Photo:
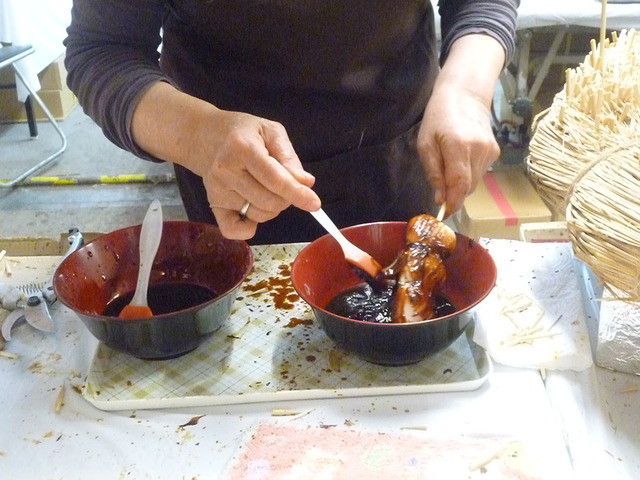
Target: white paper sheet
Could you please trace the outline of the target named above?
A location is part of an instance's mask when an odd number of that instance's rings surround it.
[[[529,243],[512,240],[484,239],[480,242],[488,249],[497,264],[498,276],[496,286],[491,293],[477,308],[477,326],[474,340],[485,348],[496,362],[515,367],[542,369],[565,369],[582,370],[587,368],[593,363],[589,337],[585,321],[585,315],[570,244],[564,243]]]

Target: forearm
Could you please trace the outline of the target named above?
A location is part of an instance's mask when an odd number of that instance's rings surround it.
[[[204,101],[184,93],[165,82],[157,82],[147,89],[140,98],[134,110],[131,125],[132,136],[139,148],[158,158],[178,164],[201,176],[205,167],[200,160],[203,156],[203,152],[193,150],[206,143],[193,138],[202,130],[200,127],[203,123],[208,122],[220,112],[216,107]],[[213,142],[213,138],[208,139]]]
[[[436,203],[446,202],[449,215],[461,208],[466,196],[471,193],[488,167],[499,156],[499,149],[490,126],[489,114],[496,81],[503,66],[505,55],[503,46],[492,37],[483,34],[462,36],[452,44],[449,55],[436,80],[430,101],[427,106],[418,138],[418,150],[433,188]]]
[[[461,89],[470,94],[488,108],[491,104],[496,82],[504,65],[505,53],[503,46],[492,37],[482,34],[474,34],[461,37],[452,44],[447,58],[436,81],[434,89],[444,88]]]
[[[515,48],[515,35],[517,12],[520,0],[439,0],[439,12],[441,16],[442,42],[441,60],[444,61],[447,57],[453,44],[461,37],[471,34],[485,34],[493,38],[502,45],[508,60]]]
[[[142,157],[148,158],[147,153],[139,149],[131,137],[130,124],[132,114],[142,92],[159,80],[170,81],[158,65],[161,24],[166,12],[166,6],[162,0],[137,0],[133,2],[125,0],[74,0],[71,25],[64,43],[66,48],[65,62],[68,72],[67,82],[87,114],[102,128],[107,138],[120,147]]]

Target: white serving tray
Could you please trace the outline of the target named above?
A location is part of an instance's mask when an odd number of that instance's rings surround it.
[[[149,409],[234,404],[272,401],[474,390],[484,383],[492,371],[492,364],[486,352],[473,342],[471,329],[445,350],[417,364],[400,367],[387,367],[371,364],[338,348],[318,326],[308,305],[298,297],[290,282],[290,264],[304,244],[254,246],[255,265],[237,299],[229,320],[197,349],[177,359],[158,361],[139,360],[99,343],[90,367],[82,395],[96,407],[103,410]]]

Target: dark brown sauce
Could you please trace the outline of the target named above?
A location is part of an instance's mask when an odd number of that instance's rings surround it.
[[[278,265],[278,275],[269,277],[268,279],[260,281],[254,284],[248,284],[243,286],[244,290],[254,293],[263,290],[271,297],[277,309],[291,310],[295,307],[295,303],[300,299],[291,282],[290,276],[291,272],[291,266],[287,264]]]
[[[301,319],[293,317],[292,317],[287,325],[284,325],[284,328],[293,328],[299,325],[311,325],[313,324],[313,320],[309,319]]]
[[[389,283],[385,288],[378,292],[373,290],[367,283],[356,286],[342,292],[332,299],[325,309],[330,312],[345,317],[358,320],[376,323],[391,323],[391,304],[393,293],[393,284]],[[454,313],[456,309],[449,299],[441,294],[435,296],[435,318],[440,317]]]
[[[166,283],[149,286],[147,298],[149,306],[154,315],[158,315],[176,312],[182,310],[193,307],[214,299],[216,295],[212,290],[197,284],[179,282],[181,283]],[[129,304],[135,292],[130,292],[122,296],[117,297],[108,303],[102,314],[105,316],[117,317],[125,306]]]

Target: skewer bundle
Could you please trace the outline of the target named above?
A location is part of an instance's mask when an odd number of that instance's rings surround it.
[[[615,293],[616,297],[636,301],[640,300],[640,34],[631,30],[612,35],[611,40],[604,38],[603,27],[599,44],[592,40],[592,50],[577,68],[567,70],[564,88],[555,97],[551,108],[534,122],[527,165],[529,175],[539,193],[557,217],[566,217],[575,255],[589,265],[601,282]]]

